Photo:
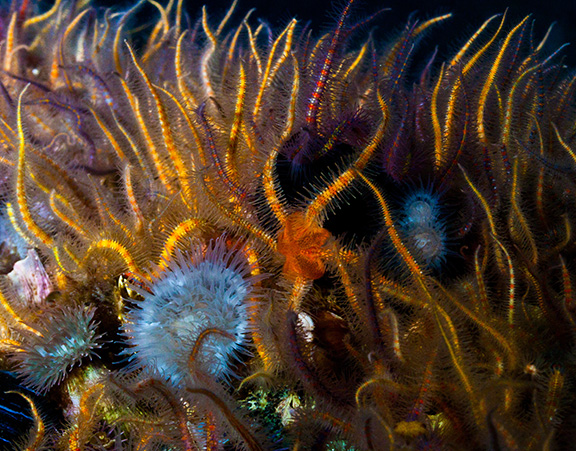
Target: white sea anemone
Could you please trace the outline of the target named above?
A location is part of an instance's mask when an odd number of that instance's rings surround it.
[[[230,361],[247,342],[249,298],[255,281],[241,251],[237,249],[228,250],[222,237],[206,247],[199,247],[187,255],[179,254],[158,277],[154,277],[150,286],[152,293],[135,287],[144,299],[129,314],[124,329],[132,347],[126,351],[130,353],[133,367],[140,368],[152,375],[159,376],[177,386],[201,374],[227,378],[232,374]]]
[[[92,321],[95,309],[80,306],[73,308],[59,308],[51,311],[50,315],[43,316],[34,327],[42,336],[26,331],[20,350],[12,356],[17,365],[16,372],[22,377],[24,385],[43,393],[62,381],[72,368],[80,363],[82,359],[89,357],[93,354],[93,350],[99,347],[97,341],[100,337],[96,332],[96,324]]]

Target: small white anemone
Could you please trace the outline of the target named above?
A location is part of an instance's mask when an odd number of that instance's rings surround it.
[[[400,226],[405,242],[420,264],[431,267],[437,267],[445,260],[447,252],[447,240],[446,227],[440,212],[439,197],[427,189],[420,189],[406,197],[403,203]]]
[[[78,365],[85,358],[92,356],[96,348],[101,347],[97,340],[101,337],[96,333],[96,325],[93,320],[95,309],[81,306],[70,308],[56,308],[48,315],[43,315],[34,326],[41,336],[30,332],[24,332],[21,349],[12,356],[17,366],[16,372],[22,377],[24,385],[39,392],[45,392],[63,380],[74,366]]]

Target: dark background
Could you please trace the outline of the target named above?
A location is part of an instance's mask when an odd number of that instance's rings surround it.
[[[508,30],[530,13],[534,22],[535,40],[539,42],[554,21],[555,26],[548,42],[548,51],[553,51],[563,44],[569,42],[573,44],[562,52],[566,56],[565,63],[570,67],[576,68],[576,0],[436,0],[355,0],[349,24],[358,22],[383,8],[390,8],[367,26],[363,37],[367,36],[368,32],[373,32],[378,42],[383,42],[396,36],[413,12],[420,21],[442,14],[453,13],[452,18],[437,26],[428,33],[423,45],[433,50],[438,45],[440,61],[445,60],[454,54],[485,20],[495,14],[502,13],[508,8],[507,19]],[[292,17],[296,17],[302,23],[311,22],[316,37],[322,32],[326,32],[332,29],[345,5],[345,0],[240,0],[230,24],[236,25],[250,9],[256,8],[250,19],[254,25],[257,19],[262,18],[275,30],[282,30]],[[213,26],[219,23],[232,3],[232,0],[184,0],[185,9],[193,22],[201,16],[201,7],[206,4],[210,22]],[[101,6],[111,6],[122,11],[132,5],[138,0],[93,0],[93,4]],[[149,5],[149,13],[145,11],[144,16],[155,19],[156,11]],[[54,0],[36,0],[50,6]],[[169,0],[160,0],[163,5]]]
[[[452,12],[453,17],[431,30],[423,44],[433,49],[437,44],[439,48],[439,56],[446,59],[456,51],[486,19],[495,14],[502,13],[508,7],[507,23],[510,28],[531,13],[534,20],[535,39],[539,41],[544,35],[551,23],[556,22],[548,46],[550,52],[566,42],[573,42],[563,53],[566,57],[565,63],[572,67],[576,67],[576,0],[509,0],[460,1],[456,0],[390,0],[376,1],[356,0],[352,12],[352,20],[357,21],[370,15],[382,8],[392,8],[382,14],[367,27],[365,35],[370,31],[375,31],[377,38],[383,41],[394,36],[405,24],[411,13],[416,12],[416,17],[422,20],[441,14]],[[319,33],[324,32],[332,28],[345,4],[344,0],[239,0],[235,16],[238,21],[250,8],[257,8],[251,18],[263,18],[275,29],[281,29],[293,16],[303,22],[312,21],[312,28]],[[216,24],[231,4],[230,0],[205,1],[212,24]],[[200,9],[204,2],[187,1],[186,6],[192,18],[198,17]]]

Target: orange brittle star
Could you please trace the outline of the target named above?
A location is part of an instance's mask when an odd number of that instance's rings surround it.
[[[313,280],[321,278],[325,272],[325,268],[324,259],[326,252],[323,247],[331,235],[329,231],[307,220],[304,212],[294,212],[286,217],[286,222],[278,237],[277,250],[286,258],[283,269],[284,274],[290,277],[300,277]]]

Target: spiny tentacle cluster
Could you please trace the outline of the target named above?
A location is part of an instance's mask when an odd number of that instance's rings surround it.
[[[210,245],[203,251],[198,249],[185,257],[181,254],[163,270],[158,279],[153,278],[150,285],[151,293],[144,289],[133,287],[144,299],[129,313],[124,326],[132,347],[125,351],[137,359],[136,367],[143,367],[152,375],[157,375],[177,385],[191,377],[198,378],[206,374],[218,378],[227,378],[231,371],[227,363],[246,344],[248,333],[249,301],[254,284],[247,267],[243,269],[241,260],[242,254],[238,249],[236,257],[226,250],[223,240],[217,240],[214,245]]]
[[[276,35],[249,13],[234,26],[234,5],[217,26],[204,7],[194,27],[186,29],[182,2],[139,2],[127,10],[106,10],[78,2],[58,0],[44,13],[34,2],[15,2],[2,15],[0,91],[0,230],[11,230],[2,249],[0,292],[0,368],[20,378],[11,384],[28,416],[28,436],[12,430],[9,443],[28,440],[27,449],[297,449],[567,449],[574,433],[576,310],[574,295],[576,188],[575,77],[566,72],[557,51],[533,39],[529,17],[510,27],[504,15],[489,18],[451,60],[438,65],[431,59],[419,75],[410,63],[421,38],[449,19],[449,15],[409,23],[387,47],[361,38],[348,1],[332,31],[316,40],[293,19]],[[23,277],[13,263],[25,257],[18,235],[37,255],[34,277]],[[139,46],[129,39],[138,28],[134,17],[143,12],[159,19],[137,33]],[[13,280],[36,284],[41,296],[21,296]]]

